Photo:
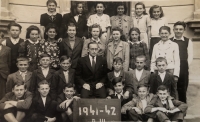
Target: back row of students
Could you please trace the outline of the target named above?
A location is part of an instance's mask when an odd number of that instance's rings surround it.
[[[76,72],[70,68],[71,61],[69,57],[65,56],[61,56],[61,69],[56,72],[48,68],[50,63],[50,58],[47,54],[42,54],[40,60],[41,68],[33,72],[31,77],[31,73],[27,71],[28,65],[29,67],[28,59],[24,58],[18,58],[17,66],[19,71],[8,76],[8,80],[6,86],[8,92],[0,101],[0,110],[3,114],[3,118],[8,121],[21,121],[26,115],[26,117],[30,116],[32,121],[42,122],[45,121],[55,121],[61,119],[60,121],[72,121],[72,103],[73,99],[97,97],[95,98],[121,99],[122,110],[122,121],[138,121],[136,120],[145,121],[152,121],[153,119],[161,121],[179,121],[183,120],[187,108],[186,104],[175,99],[176,83],[172,75],[166,71],[167,63],[166,59],[162,57],[157,58],[156,63],[158,70],[157,74],[150,74],[150,72],[144,69],[145,61],[146,59],[144,55],[138,56],[136,58],[136,69],[128,72],[123,71],[123,63],[122,59],[118,57],[114,59],[113,63],[114,71],[110,72],[106,75],[106,62],[101,56],[96,56],[95,50],[98,48],[97,43],[91,42],[89,45],[89,56],[80,58]],[[96,58],[95,64],[91,61],[91,65],[89,60],[93,60],[89,57],[95,56]],[[24,77],[23,73],[30,74]],[[73,84],[77,84],[76,88]],[[80,96],[76,93],[80,92]]]

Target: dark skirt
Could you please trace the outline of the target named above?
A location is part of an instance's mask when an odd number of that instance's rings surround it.
[[[153,49],[154,45],[160,41],[162,39],[159,37],[151,37],[150,42],[150,50],[149,48],[150,59],[151,59],[153,51]]]
[[[6,92],[6,79],[4,79],[0,74],[0,98],[1,100],[4,96]]]

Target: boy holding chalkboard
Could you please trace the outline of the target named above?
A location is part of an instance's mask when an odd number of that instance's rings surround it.
[[[71,83],[67,83],[69,84],[66,84],[63,90],[63,94],[62,92],[58,97],[57,101],[58,103],[57,109],[60,113],[61,111],[61,118],[62,122],[72,122],[73,118],[72,120],[73,115],[72,108],[72,103],[73,99],[80,99],[80,97],[75,96],[76,91],[75,89],[75,85]]]

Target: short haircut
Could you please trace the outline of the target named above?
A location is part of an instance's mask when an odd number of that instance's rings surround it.
[[[167,61],[166,58],[162,57],[158,57],[156,60],[156,66],[158,62],[162,62],[163,60],[167,65]]]
[[[179,21],[175,23],[173,27],[178,26],[176,25],[180,25],[184,27],[185,30],[186,26],[186,23],[182,21]]]
[[[40,30],[37,26],[33,25],[32,25],[28,27],[27,30],[26,35],[26,39],[29,39],[30,37],[30,35],[31,31],[35,30],[38,31],[38,37],[40,33]]]
[[[64,91],[65,89],[66,88],[74,88],[75,91],[75,85],[71,83],[69,83],[65,84],[65,86],[63,88]]]
[[[4,34],[1,30],[0,32],[0,36],[3,40],[4,36]]]
[[[15,82],[12,86],[13,90],[15,86],[19,86],[24,85],[25,90],[27,87],[27,85],[22,81],[17,81],[19,82]]]
[[[45,28],[45,34],[51,29],[55,29],[55,31],[57,34],[55,37],[55,39],[58,39],[58,35],[59,31],[58,27],[54,24],[53,23],[49,23]]]
[[[114,79],[113,77],[112,84],[114,87],[117,83],[122,82],[123,85],[125,85],[125,82],[123,77],[115,77]]]
[[[138,5],[142,5],[144,10],[143,14],[146,15],[147,15],[146,10],[145,4],[141,2],[139,2],[135,4],[135,10],[137,6]]]
[[[94,24],[90,26],[89,29],[89,36],[92,37],[92,34],[91,33],[93,28],[99,28],[100,33],[99,36],[100,37],[101,37],[102,31],[102,29],[100,25],[98,24]]]
[[[18,57],[17,59],[17,63],[20,61],[27,61],[29,64],[29,59],[25,57]]]
[[[46,84],[50,86],[50,84],[46,81],[48,80],[42,80],[42,81],[38,83],[38,88],[40,88],[40,85],[45,85]]]
[[[159,8],[161,13],[160,16],[161,19],[164,15],[162,7],[157,5],[153,5],[149,10],[150,18],[154,18],[153,14],[153,10],[156,8]]]
[[[100,1],[97,1],[95,5],[95,11],[98,4],[102,4],[104,7],[105,9],[105,3]]]
[[[124,8],[124,14],[128,13],[127,12],[127,7],[125,3],[126,2],[118,2],[117,4],[114,12],[116,16],[118,14],[117,9],[119,6],[123,6]]]
[[[139,29],[136,27],[134,27],[130,29],[129,32],[129,40],[132,41],[131,35],[132,31],[136,31],[139,35],[138,41],[139,40],[140,42],[140,33],[141,33]]]
[[[115,31],[119,31],[121,35],[123,34],[123,30],[122,29],[118,27],[114,27],[112,30],[112,34],[114,30]]]
[[[123,65],[123,61],[121,57],[117,57],[113,59],[113,63],[122,63]]]
[[[60,63],[61,63],[66,60],[69,60],[70,64],[71,62],[71,58],[65,55],[64,55],[60,57]]]
[[[164,85],[160,85],[157,89],[157,93],[160,89],[162,91],[167,90],[168,92],[168,88]]]
[[[89,42],[87,47],[88,47],[89,50],[89,46],[92,44],[96,44],[98,47],[98,43],[94,42]]]
[[[76,30],[76,25],[74,23],[70,22],[70,23],[66,25],[66,31],[68,31],[68,28],[71,27],[75,27]]]
[[[47,4],[54,3],[57,7],[57,2],[54,0],[47,0],[46,5],[47,6],[49,5]]]
[[[146,56],[144,55],[140,55],[136,56],[135,60],[137,60],[137,58],[144,58],[144,61],[146,61]]]
[[[146,87],[148,91],[149,87],[149,85],[145,84],[141,84],[137,86],[137,90],[142,87]]]
[[[166,26],[161,26],[159,30],[159,32],[160,34],[162,30],[167,30],[170,34],[171,32],[171,31],[170,27]]]
[[[12,26],[14,26],[18,27],[21,32],[22,26],[19,24],[14,22],[10,22],[12,23],[8,24],[8,30],[10,30]]]
[[[40,60],[45,57],[49,57],[50,59],[50,55],[46,54],[48,53],[43,53],[39,56],[39,60]]]

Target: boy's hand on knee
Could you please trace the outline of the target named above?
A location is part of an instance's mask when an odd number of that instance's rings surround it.
[[[129,97],[129,91],[126,91],[124,94],[123,99],[128,99]]]
[[[109,96],[107,96],[107,99],[111,99],[111,97]]]
[[[83,85],[83,88],[90,91],[90,85],[86,83]]]
[[[159,107],[158,110],[163,112],[166,113],[167,111],[167,109],[162,107]]]
[[[14,107],[14,106],[10,104],[6,104],[4,108],[5,109],[11,108]]]
[[[139,108],[135,107],[131,108],[135,110],[137,114],[142,114],[142,112]]]
[[[97,83],[96,85],[96,89],[100,89],[103,85],[103,83]]]

